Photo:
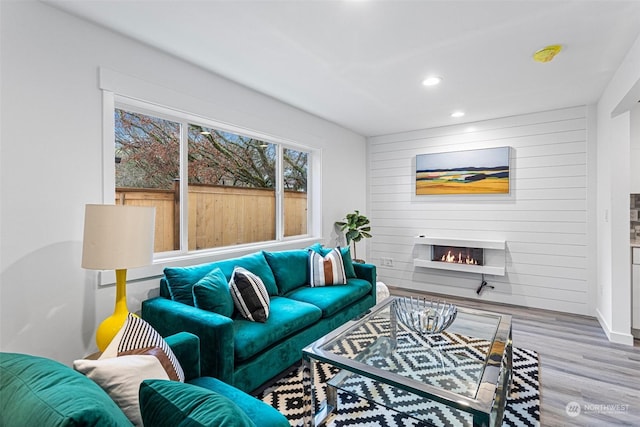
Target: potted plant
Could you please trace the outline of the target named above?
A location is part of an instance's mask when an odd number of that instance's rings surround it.
[[[363,263],[364,261],[357,258],[356,249],[356,243],[363,239],[373,237],[370,233],[371,227],[369,226],[370,222],[366,216],[360,214],[360,213],[357,209],[352,213],[347,214],[343,221],[337,221],[335,224],[339,227],[342,232],[346,231],[345,235],[347,244],[348,245],[353,242],[353,261]]]

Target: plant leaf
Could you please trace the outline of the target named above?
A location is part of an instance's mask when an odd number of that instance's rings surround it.
[[[373,236],[369,232],[371,231],[370,220],[365,216],[360,214],[360,213],[357,209],[353,212],[345,215],[345,221],[336,221],[335,225],[339,226],[341,231],[347,230],[345,237],[348,245],[352,242],[358,242],[364,238],[369,238]],[[354,254],[355,252],[355,246],[354,248]]]

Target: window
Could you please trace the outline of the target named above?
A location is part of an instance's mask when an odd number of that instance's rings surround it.
[[[175,215],[181,211],[177,204],[181,198],[175,180],[179,178],[180,140],[180,123],[173,121],[115,108],[115,184],[116,204],[131,205],[154,206],[156,210],[155,239],[155,252],[166,252],[180,249],[180,227]]]
[[[308,156],[307,152],[285,148],[283,151],[283,168],[284,190],[284,222],[285,226],[284,237],[307,234],[307,186]]]
[[[115,183],[117,204],[156,206],[155,253],[187,252],[286,239],[308,235],[308,182],[310,152],[281,141],[221,125],[177,112],[119,98],[115,105]]]

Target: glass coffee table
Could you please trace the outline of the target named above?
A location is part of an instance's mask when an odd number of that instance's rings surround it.
[[[431,425],[501,426],[511,381],[512,365],[511,316],[458,306],[456,320],[440,334],[422,334],[411,330],[396,318],[394,305],[399,297],[393,296],[376,305],[367,314],[346,324],[303,349],[304,381],[308,392],[306,398],[305,425],[321,425],[333,416],[338,404],[338,393],[345,392],[395,411],[408,418]],[[338,373],[324,383],[318,376],[319,364],[329,364]]]

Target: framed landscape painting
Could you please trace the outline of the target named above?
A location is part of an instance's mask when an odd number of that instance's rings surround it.
[[[416,155],[416,195],[477,194],[508,194],[510,190],[510,147],[498,147],[492,148]]]

